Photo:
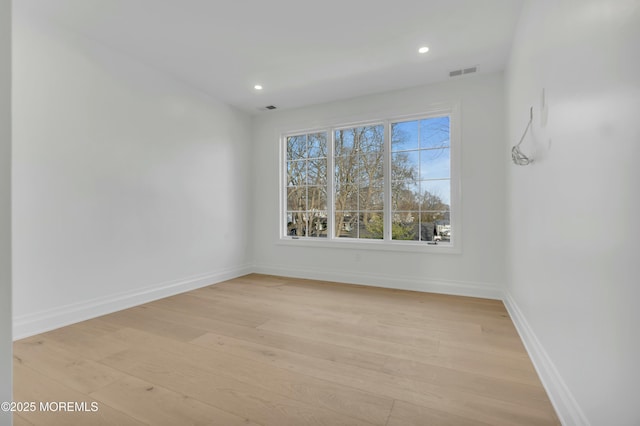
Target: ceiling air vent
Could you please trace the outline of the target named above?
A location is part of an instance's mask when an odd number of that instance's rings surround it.
[[[474,66],[472,67],[466,68],[450,71],[449,75],[450,77],[454,77],[462,75],[464,75],[477,72],[477,68],[478,67]]]

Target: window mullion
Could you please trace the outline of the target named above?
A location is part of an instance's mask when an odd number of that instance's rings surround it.
[[[288,207],[288,180],[289,178],[288,173],[289,167],[287,151],[287,137],[282,137],[281,144],[282,149],[281,156],[281,161],[284,166],[281,170],[281,197],[280,208],[283,213],[280,219],[281,223],[280,236],[281,238],[288,235]]]
[[[392,201],[391,190],[392,187],[391,182],[391,138],[390,121],[386,120],[384,124],[383,155],[383,182],[384,194],[383,217],[383,239],[386,241],[391,241],[392,235],[392,214],[391,199]]]
[[[329,134],[327,140],[327,175],[326,179],[327,185],[327,227],[328,239],[334,239],[335,235],[335,194],[334,190],[335,174],[335,161],[334,157],[335,147],[335,132],[333,128],[327,130]]]
[[[423,182],[422,179],[422,143],[421,134],[422,126],[418,125],[417,131],[418,151],[418,189],[421,199],[422,195]],[[423,241],[422,234],[422,217],[423,219],[422,210],[422,203],[418,203],[418,241]]]

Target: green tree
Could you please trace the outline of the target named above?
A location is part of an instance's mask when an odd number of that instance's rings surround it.
[[[414,227],[410,224],[406,224],[397,222],[392,222],[392,238],[395,240],[414,240],[416,235]],[[384,226],[382,217],[378,215],[373,215],[365,225],[366,230],[370,234],[370,238],[383,238],[383,234]]]

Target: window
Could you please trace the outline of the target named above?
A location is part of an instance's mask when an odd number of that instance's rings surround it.
[[[346,126],[334,126],[319,130],[283,135],[283,144],[286,151],[283,195],[286,199],[281,237],[286,240],[297,239],[349,242],[366,241],[388,247],[428,246],[453,247],[454,242],[459,241],[457,214],[459,194],[456,162],[458,147],[452,125],[456,118],[454,109],[448,109],[431,114],[370,122]]]
[[[384,125],[372,125],[334,130],[335,196],[335,237],[342,237],[376,239],[382,239],[384,218],[383,206],[384,162]]]
[[[392,240],[441,241],[450,241],[450,199],[451,191],[450,178],[451,174],[450,147],[450,129],[449,116],[391,123],[391,149],[392,236]]]
[[[286,138],[287,154],[287,235],[292,236],[317,237],[327,237],[327,133],[315,133],[291,136]]]

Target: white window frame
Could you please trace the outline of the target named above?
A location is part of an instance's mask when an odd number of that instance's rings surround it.
[[[311,247],[420,252],[457,254],[462,252],[462,217],[461,152],[462,148],[460,126],[460,109],[458,104],[449,104],[435,107],[423,112],[397,116],[389,116],[382,119],[372,119],[349,122],[332,122],[325,125],[293,131],[282,132],[280,136],[280,186],[279,237],[276,244],[303,247]],[[390,175],[391,167],[391,148],[390,133],[391,123],[431,118],[449,116],[450,120],[450,183],[451,187],[450,208],[451,239],[449,243],[439,243],[435,244],[422,241],[392,240],[391,183]],[[335,131],[340,129],[381,124],[384,125],[384,208],[384,237],[380,240],[335,237],[335,203],[334,190],[335,180],[334,171]],[[320,132],[327,132],[327,237],[288,236],[287,230],[287,137]]]

